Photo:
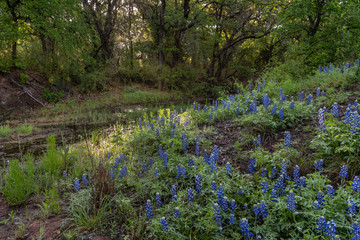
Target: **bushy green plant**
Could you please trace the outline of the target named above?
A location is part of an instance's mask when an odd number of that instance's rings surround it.
[[[7,171],[4,177],[4,186],[2,190],[5,198],[10,205],[17,205],[23,203],[28,197],[35,189],[34,174],[34,166],[33,159],[29,158],[25,164],[21,166],[18,160],[12,160],[9,162],[9,166]]]
[[[20,75],[20,84],[25,85],[23,84],[27,84],[29,77],[29,75],[22,73]]]
[[[43,94],[44,97],[46,101],[48,101],[50,103],[56,102],[62,98],[64,97],[65,93],[62,91],[56,92],[49,90],[51,89],[45,88]]]
[[[56,140],[54,135],[52,135],[47,138],[47,149],[42,159],[42,164],[46,173],[50,174],[52,176],[59,176],[61,173],[61,168],[63,165],[63,159],[61,158],[56,146]]]

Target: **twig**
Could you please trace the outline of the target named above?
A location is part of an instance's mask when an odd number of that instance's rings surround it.
[[[35,101],[37,102],[44,107],[46,106],[40,101],[31,95],[31,93],[23,86],[18,83],[14,80],[10,78],[11,81],[19,87],[23,89],[24,93],[25,93]]]

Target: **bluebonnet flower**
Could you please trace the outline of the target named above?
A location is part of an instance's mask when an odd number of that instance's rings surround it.
[[[159,130],[160,129],[156,128],[156,136],[159,137],[160,135]]]
[[[340,67],[340,72],[343,73],[344,71],[344,66],[342,64]]]
[[[348,167],[347,165],[343,165],[340,170],[339,177],[340,175],[340,179],[343,179],[347,177],[348,175]]]
[[[147,165],[146,161],[143,161],[142,164],[142,169],[144,172],[147,171]]]
[[[224,195],[224,189],[222,185],[223,184],[219,184],[219,186],[217,192],[217,201],[220,206],[221,206],[223,201]]]
[[[237,206],[236,207],[236,202],[233,198],[230,203],[230,212],[234,212],[235,214],[236,210]]]
[[[263,181],[261,184],[261,189],[262,189],[264,193],[270,190],[270,189],[268,185],[267,181]]]
[[[350,123],[350,129],[351,133],[355,134],[356,133],[359,126],[359,115],[357,111],[353,111],[351,112]]]
[[[235,224],[235,220],[236,222],[234,214],[230,214],[229,217],[229,224]]]
[[[210,168],[213,173],[217,172],[216,164],[215,160],[216,158],[214,153],[215,152],[211,153],[210,158]]]
[[[325,131],[325,122],[324,113],[325,113],[324,109],[320,108],[318,113],[318,117],[319,125],[321,131]]]
[[[196,156],[200,156],[200,144],[199,146],[200,142],[199,144],[200,140],[200,137],[197,137],[195,143],[195,154]]]
[[[177,176],[176,177],[178,178],[182,177],[182,166],[179,164],[178,163],[177,170]]]
[[[327,223],[325,217],[322,216],[318,218],[317,221],[317,228],[315,229],[320,230],[325,232],[327,228]]]
[[[123,179],[121,178],[125,175],[123,175],[123,171],[121,167],[118,171],[119,177],[119,179]]]
[[[67,177],[67,174],[65,170],[64,170],[62,174],[62,175],[64,178]]]
[[[279,121],[282,121],[284,118],[284,111],[282,107],[279,112]]]
[[[360,65],[360,59],[357,59],[356,61],[357,65]]]
[[[267,206],[264,200],[263,200],[258,204],[261,216],[261,217],[265,218],[268,214],[267,210]]]
[[[316,95],[318,98],[320,96],[321,92],[320,88],[317,88]]]
[[[280,86],[279,93],[280,98],[281,97],[283,93],[283,91],[281,87]]]
[[[165,151],[162,155],[163,160],[163,164],[164,168],[167,168],[168,166],[168,157],[166,152]]]
[[[147,216],[148,219],[151,219],[153,216],[152,205],[150,200],[147,200],[145,208],[145,212]]]
[[[350,68],[350,64],[347,62],[345,65],[346,68]]]
[[[334,220],[331,220],[327,222],[326,225],[325,235],[333,237],[331,238],[335,240],[337,239],[336,236],[336,222],[335,224]]]
[[[293,173],[293,177],[294,181],[298,181],[300,178],[300,168],[297,164],[294,168]]]
[[[227,197],[225,197],[222,199],[221,206],[222,210],[226,212],[228,210],[229,202]]]
[[[171,139],[174,138],[174,128],[171,129],[170,137]]]
[[[87,178],[85,174],[83,174],[82,177],[82,181],[85,186],[87,186],[89,184]]]
[[[330,185],[327,189],[327,194],[330,198],[334,198],[335,194],[335,190],[334,190],[333,186]]]
[[[358,100],[355,100],[353,105],[354,109],[354,110],[358,111],[358,109],[359,105]]]
[[[110,180],[113,180],[114,178],[114,174],[113,169],[110,169]]]
[[[253,141],[255,146],[261,147],[262,146],[261,141],[261,137],[259,134],[258,137]]]
[[[186,152],[187,152],[187,140],[186,135],[184,132],[182,138],[182,143],[183,151]]]
[[[255,158],[251,158],[249,164],[249,170],[248,170],[250,174],[255,173],[256,159]]]
[[[76,192],[80,190],[80,183],[78,178],[77,177],[74,181],[74,188]]]
[[[175,185],[172,185],[171,187],[171,191],[172,199],[173,201],[177,201],[177,190]]]
[[[292,100],[289,107],[290,109],[294,109],[295,104],[293,100]]]
[[[159,158],[163,158],[163,148],[161,144],[158,146],[158,150]]]
[[[287,205],[288,205],[287,207],[290,211],[295,212],[297,207],[296,204],[297,203],[293,191],[289,191],[291,192],[287,195]]]
[[[315,210],[320,210],[321,208],[321,207],[318,202],[318,201],[315,200],[313,204]]]
[[[309,94],[308,97],[307,101],[307,105],[310,105],[312,101],[312,94]]]
[[[353,200],[355,199],[348,199],[348,204],[347,209],[348,211],[346,213],[353,217],[355,217],[357,213],[357,203]]]
[[[196,109],[196,104],[197,103],[193,102],[193,111],[197,110]]]
[[[158,168],[155,168],[154,172],[154,176],[158,178],[159,176],[159,172]]]
[[[289,131],[285,131],[284,133],[285,139],[285,149],[289,149],[291,146],[291,133]]]
[[[260,175],[262,177],[267,177],[268,173],[267,168],[262,168]]]
[[[268,94],[267,94],[263,96],[262,99],[264,108],[266,108],[267,109],[270,104],[270,100],[271,101],[269,97],[268,98]]]
[[[239,107],[237,107],[236,110],[236,114],[239,115],[240,115]]]
[[[210,113],[209,116],[209,120],[212,120],[212,113]]]
[[[252,86],[251,82],[249,82],[248,87],[250,91],[252,87]]]
[[[181,215],[180,210],[177,206],[174,210],[174,217],[177,218],[181,218]]]
[[[352,228],[350,232],[354,235],[352,238],[352,240],[360,240],[360,224],[357,222],[355,222],[352,226]]]
[[[138,123],[139,127],[140,132],[142,129],[142,121],[140,117],[138,121],[139,125]]]
[[[160,220],[160,225],[161,223],[160,229],[165,232],[168,231],[168,226],[167,221],[165,217],[162,217]]]
[[[235,194],[240,195],[244,194],[243,191],[242,187],[239,187],[237,193]]]
[[[231,164],[228,162],[227,161],[225,168],[225,172],[229,175],[231,175]]]
[[[123,165],[122,174],[125,178],[128,174],[127,167],[126,165],[125,165]]]
[[[325,91],[323,89],[321,92],[321,96],[324,96],[325,95]]]
[[[314,163],[315,169],[316,167],[316,171],[318,171],[321,175],[323,172],[323,160],[322,159],[318,160],[318,161]]]
[[[220,211],[219,205],[216,202],[214,205],[214,218],[216,222],[220,227],[222,223],[222,219],[221,219],[222,217]]]
[[[162,205],[161,197],[159,193],[156,193],[156,198],[155,199],[157,208],[158,207],[162,207],[163,203]]]
[[[284,159],[281,164],[281,169],[280,174],[284,176],[285,179],[289,179],[288,175],[287,174],[287,163]]]
[[[344,121],[346,124],[350,124],[351,122],[351,111],[349,106],[345,111],[344,116]]]
[[[190,157],[188,161],[188,166],[191,167],[194,165],[194,162]]]
[[[199,102],[197,109],[199,112],[201,108],[201,106]]]
[[[356,193],[359,192],[360,192],[360,178],[357,176],[355,176],[353,180],[352,187],[351,189],[355,191]]]
[[[246,239],[249,239],[253,237],[255,235],[249,230],[249,226],[248,221],[246,218],[242,218],[244,219],[241,219],[239,224],[242,235],[245,236]]]
[[[195,189],[198,194],[200,193],[202,188],[201,179],[201,175],[197,174],[195,177]]]
[[[316,198],[316,199],[318,202],[320,206],[325,206],[325,204],[324,195],[322,191],[318,191]]]
[[[272,114],[271,112],[272,115],[276,115],[277,110],[277,106],[275,102],[274,102],[272,110]]]
[[[227,110],[230,110],[231,103],[229,101],[227,105]]]
[[[261,90],[261,84],[262,83],[258,82],[257,91],[260,92]]]
[[[322,69],[320,65],[318,68],[319,69],[319,73],[323,72],[322,71]]]
[[[302,101],[303,101],[304,97],[304,93],[302,92],[300,92],[299,96],[299,100]]]
[[[272,180],[275,179],[277,172],[277,170],[275,166],[273,167],[272,167],[270,175],[270,179]]]
[[[327,67],[325,67],[324,72],[326,72],[328,75],[329,71],[329,68]]]
[[[154,163],[154,161],[152,157],[151,159],[150,157],[149,162],[150,168]]]
[[[285,184],[284,179],[285,181],[284,175],[281,175],[275,182],[273,185],[273,189],[277,191],[276,192],[280,194],[280,195],[285,193]]]
[[[193,195],[193,191],[190,187],[188,190],[188,201],[193,202],[194,198]]]
[[[205,150],[203,154],[204,156],[204,162],[209,165],[210,165],[210,158],[209,153]]]
[[[215,192],[217,189],[216,183],[217,182],[213,181],[211,183],[211,190]]]
[[[306,179],[305,176],[301,176],[303,177],[300,177],[300,179],[298,183],[298,187],[300,188],[301,187],[305,187],[306,183]]]
[[[257,106],[257,99],[254,95],[254,100],[253,101],[256,106]]]
[[[339,117],[339,107],[337,103],[334,103],[332,106],[331,111],[330,109],[330,113],[336,118]]]
[[[258,112],[256,104],[253,102],[249,105],[249,112],[250,112],[254,114],[256,114]]]

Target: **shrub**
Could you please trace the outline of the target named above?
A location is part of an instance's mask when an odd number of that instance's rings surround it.
[[[33,192],[35,188],[34,183],[35,185],[34,178],[34,166],[33,161],[30,157],[26,164],[20,167],[18,160],[11,160],[9,163],[9,167],[7,172],[4,177],[4,181],[5,185],[2,192],[3,192],[5,198],[10,205],[17,205],[23,203],[27,198]]]
[[[52,176],[59,176],[61,173],[61,166],[63,166],[63,160],[60,156],[56,147],[56,140],[54,135],[52,135],[47,138],[47,149],[42,159],[42,164],[46,172],[50,174]]]

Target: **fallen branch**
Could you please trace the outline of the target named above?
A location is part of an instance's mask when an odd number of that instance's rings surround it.
[[[25,93],[31,98],[38,103],[44,107],[45,105],[40,101],[34,97],[32,95],[25,87],[18,83],[14,80],[10,78],[10,79],[14,84],[23,89],[24,93]]]

